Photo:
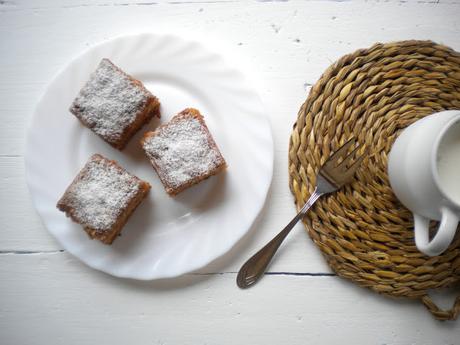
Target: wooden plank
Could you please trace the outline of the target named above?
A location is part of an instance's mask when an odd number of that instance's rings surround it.
[[[1,204],[0,219],[1,228],[0,235],[0,252],[9,251],[42,251],[57,250],[61,249],[50,235],[45,230],[38,215],[33,207],[25,181],[23,161],[23,157],[11,156],[4,156],[0,158],[0,206]]]
[[[338,277],[267,276],[256,286],[248,290],[240,290],[235,287],[235,274],[203,275],[187,275],[178,279],[153,282],[140,282],[113,278],[86,268],[65,253],[32,255],[0,255],[0,296],[0,338],[2,344],[90,344],[101,343],[114,345],[131,343],[148,344],[220,344],[337,344],[348,343],[357,345],[364,344],[458,344],[458,328],[456,323],[435,321],[420,303],[392,300],[354,286]],[[451,294],[441,299],[444,304],[452,298]]]
[[[25,0],[3,0],[0,4],[4,10],[14,10],[18,11],[26,9],[39,9],[62,8],[89,7],[122,7],[137,6],[141,7],[150,6],[178,6],[197,5],[212,6],[216,4],[230,4],[233,6],[237,6],[246,2],[246,0],[96,0],[92,1],[84,0],[76,0],[60,2],[56,2],[52,0],[41,0],[32,2]],[[413,0],[409,1],[401,0],[386,0],[385,3],[400,4],[404,4],[408,2],[421,5],[425,4],[438,5],[455,5],[460,3],[460,0]],[[297,3],[320,2],[349,2],[362,3],[365,1],[359,0],[298,0]],[[288,2],[281,0],[259,0],[256,2],[266,6],[271,3],[282,2]],[[379,0],[367,0],[366,3],[379,3]]]
[[[2,228],[0,235],[0,252],[26,251],[31,252],[54,251],[62,249],[46,231],[33,207],[29,193],[25,183],[22,157],[0,157],[0,204],[2,208],[0,215],[0,221]],[[295,214],[292,198],[287,192],[287,181],[279,174],[275,174],[272,189],[265,209],[252,229],[240,243],[229,253],[206,268],[207,272],[230,271],[236,271],[250,254],[259,249],[261,245],[271,239]],[[270,270],[275,271],[324,272],[330,272],[317,250],[304,232],[300,223],[281,249],[278,258]]]
[[[226,2],[187,2],[173,5],[169,2],[148,6],[98,6],[86,1],[69,2],[63,5],[52,1],[3,1],[0,7],[0,98],[0,110],[3,122],[0,139],[0,155],[23,154],[25,128],[38,100],[53,77],[71,59],[89,46],[119,35],[141,32],[171,32],[205,41],[214,49],[226,55],[231,63],[241,67],[255,84],[270,112],[277,144],[286,145],[289,131],[298,108],[305,95],[304,86],[314,83],[328,65],[341,56],[358,48],[369,46],[375,42],[417,38],[424,39],[429,38],[460,49],[458,30],[458,3],[368,2],[355,1],[347,2]]]

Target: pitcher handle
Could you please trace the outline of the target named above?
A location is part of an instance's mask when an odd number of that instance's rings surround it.
[[[446,250],[452,241],[455,235],[459,220],[458,216],[447,207],[442,207],[441,210],[442,217],[437,231],[431,241],[429,239],[429,219],[414,213],[414,224],[415,240],[417,248],[426,255],[433,256],[439,255]]]

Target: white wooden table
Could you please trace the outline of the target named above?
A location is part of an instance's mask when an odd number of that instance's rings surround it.
[[[420,303],[392,300],[358,287],[334,275],[300,225],[286,241],[266,277],[254,288],[243,291],[235,286],[236,271],[249,256],[277,233],[295,213],[292,197],[288,188],[287,153],[290,131],[298,109],[308,90],[326,67],[342,55],[377,42],[407,39],[431,39],[460,50],[460,0],[410,1],[267,1],[217,0],[212,1],[114,0],[36,1],[0,0],[0,276],[0,344],[333,344],[460,344],[460,322],[437,322]],[[226,255],[199,271],[171,280],[144,282],[118,279],[90,269],[65,252],[47,232],[33,208],[25,182],[23,157],[26,127],[36,103],[53,76],[76,55],[89,46],[116,36],[141,32],[174,32],[212,43],[219,52],[229,55],[255,85],[269,112],[275,143],[275,165],[272,187],[264,210],[250,232]],[[443,306],[449,306],[452,296],[443,295],[438,299]]]

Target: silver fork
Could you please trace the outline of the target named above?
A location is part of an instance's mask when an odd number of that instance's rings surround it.
[[[331,156],[327,160],[320,169],[316,177],[316,187],[308,200],[299,212],[284,229],[260,250],[247,261],[240,269],[237,276],[237,285],[242,289],[247,288],[255,284],[261,277],[264,273],[268,265],[281,244],[299,220],[301,220],[317,199],[326,194],[334,192],[350,182],[363,159],[365,155],[363,154],[352,161],[360,147],[356,147],[351,153],[347,155],[348,150],[355,144],[355,139],[351,139],[342,146]]]

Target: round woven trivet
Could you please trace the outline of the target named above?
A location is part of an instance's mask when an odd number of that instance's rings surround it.
[[[323,253],[332,269],[339,275],[382,294],[421,300],[431,313],[439,320],[455,319],[460,312],[460,295],[451,310],[440,310],[428,295],[428,290],[458,285],[460,281],[460,231],[447,251],[440,256],[428,257],[418,252],[414,243],[412,214],[397,200],[390,187],[387,172],[387,157],[393,142],[401,130],[420,118],[438,111],[450,109],[460,109],[460,54],[445,46],[428,41],[403,41],[385,44],[377,44],[367,49],[362,49],[341,58],[328,68],[311,90],[300,110],[291,136],[289,150],[289,164],[290,186],[298,209],[302,207],[314,189],[316,173],[330,154],[352,137],[367,148],[369,154],[356,175],[354,182],[336,193],[319,200],[304,220],[309,235]]]

